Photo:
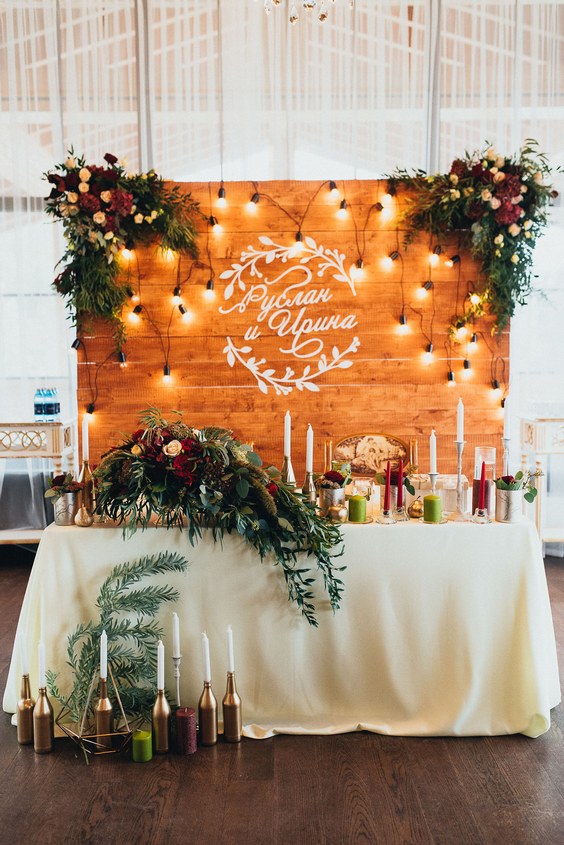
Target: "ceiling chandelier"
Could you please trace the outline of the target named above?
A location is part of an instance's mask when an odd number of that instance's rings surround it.
[[[305,0],[288,0],[289,14],[289,22],[294,25],[299,19],[298,7],[302,7],[309,13],[315,13],[320,21],[325,21],[329,14],[329,6],[335,3],[337,0]],[[282,0],[264,0],[264,10],[268,16],[274,8],[283,5]],[[352,9],[354,5],[354,0],[349,0],[349,5]]]

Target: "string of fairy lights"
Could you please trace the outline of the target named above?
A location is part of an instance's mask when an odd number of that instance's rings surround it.
[[[242,205],[237,203],[239,212],[256,215],[262,203],[274,208],[293,224],[296,249],[303,243],[308,215],[314,203],[320,200],[334,204],[336,220],[352,223],[356,255],[349,274],[355,282],[364,280],[369,270],[373,281],[378,271],[396,274],[400,306],[397,318],[397,333],[401,336],[412,332],[408,315],[417,317],[422,340],[421,363],[427,367],[435,363],[436,301],[435,270],[453,270],[456,274],[455,314],[451,318],[444,343],[446,366],[446,384],[452,387],[457,384],[453,360],[462,360],[459,378],[468,379],[472,373],[472,357],[482,341],[490,353],[492,397],[500,398],[502,407],[508,391],[505,359],[499,353],[499,336],[479,330],[475,323],[487,314],[487,305],[480,295],[477,281],[466,281],[462,289],[461,238],[454,233],[442,240],[430,234],[424,268],[410,298],[406,293],[414,279],[407,278],[405,258],[410,246],[402,246],[400,226],[391,227],[395,215],[395,186],[388,184],[388,189],[369,205],[360,221],[361,206],[356,207],[347,196],[347,184],[326,179],[314,189],[299,213],[287,208],[276,198],[262,190],[258,181],[250,182],[249,200]],[[132,328],[146,321],[159,343],[163,360],[163,382],[171,383],[171,344],[177,334],[175,319],[186,325],[192,323],[199,308],[193,294],[195,286],[202,285],[202,297],[211,304],[216,294],[216,279],[211,236],[221,238],[225,230],[224,216],[229,206],[228,189],[222,179],[214,199],[212,183],[208,183],[208,209],[202,214],[206,229],[203,234],[205,259],[189,259],[170,250],[161,251],[162,271],[174,275],[170,305],[165,321],[148,307],[143,291],[143,278],[137,249],[123,249],[119,257],[129,301],[128,316]],[[77,337],[71,346],[83,349],[90,398],[87,404],[87,413],[94,413],[98,395],[98,376],[101,368],[109,364],[115,353],[119,367],[126,368],[128,360],[123,346],[93,367],[87,360],[85,339]],[[367,240],[375,231],[368,226],[375,215],[380,225],[390,227],[394,240],[385,254],[373,259],[373,267],[366,266]]]

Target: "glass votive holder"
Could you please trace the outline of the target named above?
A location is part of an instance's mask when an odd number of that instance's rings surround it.
[[[480,446],[475,448],[474,471],[472,491],[472,514],[474,514],[481,504],[480,499],[480,491],[482,468],[482,464],[485,464],[485,474],[484,497],[483,507],[492,516],[495,508],[495,498],[493,492],[495,488],[494,483],[495,477],[496,451],[495,447],[484,447]]]

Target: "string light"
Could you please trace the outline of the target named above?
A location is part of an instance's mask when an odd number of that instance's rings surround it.
[[[469,343],[469,351],[474,351],[477,349],[478,341],[478,337],[477,333],[473,332],[471,335]]]
[[[381,262],[383,267],[388,270],[392,268],[394,263],[399,257],[399,253],[396,249],[384,257]]]
[[[219,234],[223,231],[222,227],[219,223],[218,219],[215,216],[211,215],[208,219],[208,225],[211,227],[214,234]]]
[[[126,354],[123,350],[119,350],[117,354],[117,358],[119,362],[121,368],[125,368],[127,365],[127,359]]]
[[[334,198],[338,198],[340,195],[340,193],[335,181],[331,180],[330,182],[329,180],[329,191],[330,195]]]
[[[143,309],[141,304],[137,304],[130,313],[129,316],[130,321],[135,322],[139,322],[140,318],[139,316]]]
[[[76,337],[72,343],[71,346],[72,349],[76,350],[80,347],[81,341],[79,337]]]
[[[173,294],[172,301],[175,305],[179,305],[181,302],[181,287],[177,285],[173,290]]]
[[[90,416],[94,414],[95,410],[95,406],[94,402],[91,402],[87,404],[85,413]]]
[[[463,367],[462,374],[465,379],[467,379],[471,377],[472,373],[470,360],[466,357],[463,361]]]
[[[134,256],[134,252],[133,250],[126,247],[124,247],[121,252],[121,255],[125,261],[130,262]]]
[[[409,327],[407,321],[407,317],[403,311],[399,318],[399,324],[396,331],[400,334],[405,334],[409,332]]]
[[[421,300],[426,298],[429,292],[434,286],[433,280],[427,280],[421,284],[420,288],[418,288],[416,292],[417,298]]]
[[[167,262],[171,262],[175,260],[175,254],[173,250],[169,248],[164,250],[163,251],[163,257]]]
[[[493,393],[497,396],[501,393],[501,390],[499,382],[496,378],[493,378],[491,384]]]
[[[449,258],[445,260],[445,266],[449,268],[452,268],[456,263],[457,265],[460,261],[460,256],[458,255],[454,255]]]
[[[340,203],[339,208],[336,213],[336,216],[340,219],[346,219],[347,215],[347,201],[343,198]]]
[[[450,387],[454,387],[456,386],[455,375],[453,371],[449,370],[447,374],[447,385]]]
[[[469,298],[470,302],[473,306],[478,306],[481,302],[481,297],[475,292],[471,294]]]
[[[171,378],[171,371],[170,366],[166,363],[163,368],[163,381],[168,382],[166,383],[170,382]]]
[[[434,348],[432,342],[429,342],[422,356],[422,360],[423,364],[428,365],[434,362],[434,356],[433,352]]]
[[[206,284],[206,288],[204,292],[204,297],[209,300],[213,300],[215,297],[215,290],[214,279],[210,278]]]
[[[223,182],[222,180],[220,187],[218,191],[217,207],[224,208],[227,206],[226,193]]]

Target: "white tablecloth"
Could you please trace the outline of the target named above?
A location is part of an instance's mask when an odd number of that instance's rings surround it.
[[[175,690],[171,654],[172,610],[180,615],[182,704],[196,707],[203,683],[201,632],[206,629],[210,640],[213,685],[219,702],[224,694],[227,663],[226,625],[233,627],[237,684],[243,703],[244,734],[261,739],[274,733],[337,733],[363,729],[392,735],[495,735],[521,732],[534,738],[550,728],[550,711],[561,699],[553,625],[540,544],[533,523],[480,525],[451,523],[437,526],[411,522],[393,526],[345,525],[344,590],[342,608],[333,614],[322,595],[318,601],[320,628],[311,628],[287,599],[281,570],[264,561],[239,537],[225,537],[223,548],[207,537],[192,549],[183,531],[151,528],[124,541],[121,529],[97,526],[88,529],[51,526],[43,533],[17,625],[28,643],[32,689],[37,690],[36,645],[41,637],[45,643],[47,666],[58,671],[61,690],[68,688],[69,678],[65,664],[67,636],[79,623],[98,618],[94,604],[103,580],[114,565],[165,549],[183,553],[191,563],[188,572],[158,579],[181,590],[177,605],[165,605],[160,618],[165,631],[167,688]],[[15,712],[21,672],[19,649],[14,650],[4,697],[4,710]]]

